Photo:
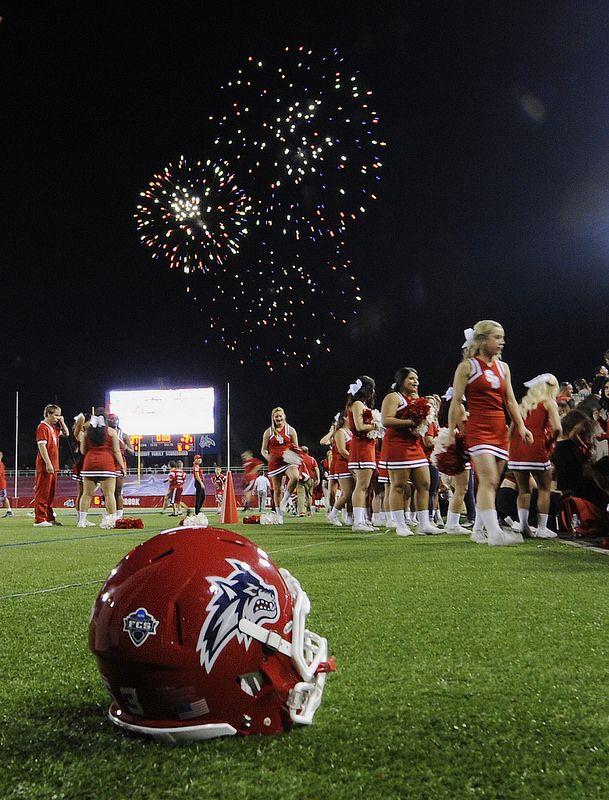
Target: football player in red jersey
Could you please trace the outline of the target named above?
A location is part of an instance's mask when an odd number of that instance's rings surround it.
[[[188,506],[181,500],[184,484],[187,476],[183,468],[183,461],[177,460],[175,468],[170,471],[169,476],[169,487],[170,491],[169,502],[172,507],[172,516],[178,516],[181,512],[188,515]]]

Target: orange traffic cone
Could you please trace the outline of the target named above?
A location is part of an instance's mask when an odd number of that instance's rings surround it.
[[[224,524],[235,524],[239,521],[236,501],[232,476],[231,471],[227,472],[220,514],[220,522]]]

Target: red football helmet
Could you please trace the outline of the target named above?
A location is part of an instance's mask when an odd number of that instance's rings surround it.
[[[278,569],[258,545],[231,530],[179,528],[165,531],[133,549],[112,571],[93,606],[89,632],[89,647],[96,656],[102,679],[112,698],[108,717],[121,727],[172,742],[234,734],[275,733],[287,730],[295,723],[310,724],[321,701],[327,672],[334,669],[333,659],[328,660],[326,640],[305,628],[310,602],[298,582],[287,570]]]

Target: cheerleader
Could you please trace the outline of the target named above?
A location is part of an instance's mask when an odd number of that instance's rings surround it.
[[[271,417],[271,426],[264,431],[261,448],[261,453],[264,459],[268,461],[268,476],[272,483],[275,506],[276,512],[282,517],[287,508],[291,496],[298,483],[299,473],[298,463],[288,463],[284,458],[285,453],[293,447],[298,447],[298,438],[296,430],[287,423],[285,412],[281,407],[277,407],[272,410]],[[287,478],[287,484],[282,497],[282,481],[284,474]]]
[[[353,476],[349,469],[349,446],[353,436],[343,412],[340,412],[334,424],[334,430],[331,442],[331,466],[330,479],[337,484],[340,489],[340,495],[338,499],[334,498],[334,502],[328,514],[328,523],[341,528],[342,523],[338,515],[342,512],[344,522],[348,521],[349,506],[351,502],[355,483]]]
[[[327,470],[324,469],[324,462],[322,462],[322,471],[324,475],[322,486],[324,486],[324,501],[326,509],[330,511],[333,507],[336,500],[336,493],[339,485],[338,480],[334,478],[333,461],[335,457],[334,438],[337,427],[337,421],[341,415],[338,412],[332,422],[327,434],[320,439],[320,445],[331,448],[327,452],[325,461],[327,464]]]
[[[123,497],[123,489],[125,477],[128,473],[126,458],[126,453],[134,455],[135,451],[132,446],[130,436],[123,431],[119,426],[119,417],[115,414],[108,414],[107,420],[108,426],[116,431],[121,452],[121,463],[122,469],[117,472],[115,488],[116,512],[117,519],[123,517],[124,508]]]
[[[453,490],[452,495],[449,502],[446,523],[444,531],[449,534],[470,534],[466,528],[460,525],[460,513],[470,488],[471,464],[467,460],[463,465],[462,471],[450,476]],[[449,405],[453,395],[452,387],[449,387],[443,396],[438,415],[438,423],[442,429],[447,430]],[[467,419],[467,413],[462,402],[460,402],[455,432],[463,433]]]
[[[422,423],[406,417],[410,405],[419,398],[418,391],[419,381],[417,371],[410,367],[403,367],[396,372],[391,392],[386,395],[382,403],[381,414],[382,425],[386,428],[384,436],[380,464],[388,470],[389,478],[388,508],[396,524],[396,532],[398,536],[409,536],[413,533],[406,523],[405,516],[405,500],[408,496],[407,484],[410,480],[415,488],[415,506],[417,521],[415,534],[437,534],[442,531],[430,521],[429,500],[430,478],[429,463],[423,447],[422,438],[424,432],[418,430]],[[423,427],[428,427],[428,420],[422,420]],[[427,416],[431,410],[427,403]]]
[[[493,320],[483,320],[465,331],[466,339],[463,346],[464,358],[455,373],[453,384],[453,395],[449,412],[449,443],[454,442],[454,431],[462,413],[460,400],[465,394],[469,415],[465,433],[466,445],[475,469],[478,483],[477,498],[477,515],[486,529],[489,546],[516,544],[523,541],[521,534],[503,531],[499,525],[495,504],[495,497],[504,463],[508,458],[508,432],[505,419],[504,402],[507,406],[518,433],[525,443],[532,444],[533,436],[524,423],[512,389],[509,366],[500,359],[505,341],[503,327]]]
[[[366,517],[368,489],[376,466],[374,441],[379,426],[373,419],[372,410],[375,398],[375,381],[367,376],[360,376],[349,388],[345,411],[352,437],[349,443],[349,453],[348,468],[354,474],[355,484],[352,495],[353,513],[352,531],[366,531],[375,530]]]
[[[561,425],[556,399],[559,387],[556,377],[548,373],[544,373],[524,383],[528,390],[520,405],[522,416],[533,436],[533,443],[527,444],[518,435],[510,441],[508,468],[513,471],[518,488],[518,497],[517,501],[520,533],[539,538],[554,538],[558,535],[547,527],[550,504],[552,473],[552,465],[550,459],[550,443],[561,434]],[[538,489],[537,509],[538,513],[538,526],[534,533],[529,526],[530,480],[532,474]]]
[[[99,526],[103,528],[113,528],[116,517],[115,485],[117,472],[122,469],[122,457],[116,431],[107,425],[106,412],[100,407],[91,417],[85,428],[80,432],[80,450],[84,457],[80,473],[83,480],[83,488],[78,517],[77,527],[86,527],[86,517],[94,491],[99,482],[104,495],[106,513]]]

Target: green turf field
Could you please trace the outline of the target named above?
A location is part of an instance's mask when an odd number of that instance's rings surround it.
[[[283,527],[230,526],[255,540],[299,579],[313,603],[308,627],[327,637],[339,670],[328,677],[324,699],[312,726],[279,736],[218,739],[194,745],[169,747],[123,733],[106,720],[107,698],[86,643],[89,609],[107,573],[132,546],[168,526],[167,517],[145,515],[145,530],[75,529],[75,517],[63,517],[63,528],[35,529],[25,516],[0,520],[0,799],[153,800],[184,798],[323,798],[609,798],[609,640],[606,621],[609,602],[609,557],[553,542],[532,541],[515,548],[492,549],[455,536],[398,538],[392,533],[358,534],[324,525],[325,514],[307,520],[289,519]]]

